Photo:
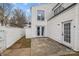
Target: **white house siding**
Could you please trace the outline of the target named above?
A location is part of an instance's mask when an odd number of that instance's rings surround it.
[[[51,14],[50,11],[50,9],[51,11],[53,7],[52,6],[54,5],[50,4],[44,4],[44,5],[33,7],[32,8],[32,30],[31,34],[32,32],[32,37],[37,37],[36,32],[37,32],[36,28],[38,27],[36,26],[45,26],[45,34],[44,32],[45,36],[43,37],[47,37],[47,19],[49,18],[48,15],[50,16],[49,13]],[[43,21],[38,21],[37,18],[37,10],[44,10],[45,12],[45,20]],[[53,15],[51,15],[51,16],[52,16]]]
[[[76,51],[79,51],[79,45],[78,47],[79,43],[79,4],[74,5],[76,6],[71,7],[60,14],[53,18],[48,21],[48,19],[52,17],[53,15],[54,17],[54,11],[52,11],[53,7],[57,4],[56,3],[54,4],[47,4],[39,6],[33,7],[32,8],[32,19],[31,17],[32,21],[31,20],[32,24],[31,31],[30,32],[32,33],[27,35],[31,35],[31,39],[33,37],[37,37],[36,33],[37,35],[37,32],[36,27],[39,26],[45,26],[45,36],[43,37],[48,37],[53,39],[59,42],[60,43],[61,43],[69,47]],[[62,34],[63,30],[63,28],[62,23],[66,21],[71,21],[71,43],[69,44],[65,44],[64,41]],[[37,10],[44,10],[45,12],[45,21],[37,21]],[[73,3],[66,3],[64,4],[63,2],[63,7],[65,8],[72,4]]]
[[[47,30],[48,32],[47,32],[47,35],[48,37],[51,38],[61,43],[64,44],[63,42],[62,33],[63,30],[62,30],[62,22],[72,20],[71,22],[72,25],[71,25],[71,41],[73,42],[69,45],[70,48],[74,49],[74,50],[79,51],[79,46],[78,46],[79,45],[79,40],[78,40],[78,37],[79,37],[78,35],[79,35],[78,31],[79,32],[78,29],[79,29],[79,25],[78,24],[79,24],[78,20],[79,20],[78,18],[79,18],[78,15],[79,15],[79,12],[78,11],[79,11],[79,5],[78,4],[75,6],[72,7],[67,10],[61,13],[62,13],[48,21],[48,23],[47,23]],[[75,26],[75,29],[74,26]],[[66,44],[65,44],[66,45]],[[67,45],[68,46],[68,45]]]
[[[46,27],[47,26],[47,22],[46,19],[43,21],[38,21],[37,18],[37,10],[42,10],[46,11],[46,8],[42,7],[44,8],[40,7],[37,7],[39,8],[35,7],[33,8],[32,9],[32,33],[33,37],[37,37],[36,32],[37,34],[37,29],[36,31],[38,25],[39,26],[45,26]],[[45,29],[45,33],[47,32]],[[46,15],[45,16],[46,18]],[[45,35],[45,36],[46,36],[47,35]]]
[[[74,47],[76,51],[79,51],[79,3],[77,4],[76,15],[77,13],[76,18],[78,18],[74,21],[76,21],[75,24],[77,25],[75,31],[75,47]]]

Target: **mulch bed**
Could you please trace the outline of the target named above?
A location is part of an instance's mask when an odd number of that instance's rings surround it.
[[[24,37],[23,37],[20,39],[10,47],[7,49],[13,49],[26,48],[31,48],[31,39],[27,39]]]

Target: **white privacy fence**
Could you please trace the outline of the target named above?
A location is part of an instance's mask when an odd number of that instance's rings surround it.
[[[24,34],[24,29],[20,28],[8,27],[0,27],[0,50],[3,50],[9,47],[22,37],[26,34]]]
[[[5,48],[5,40],[4,42],[5,38],[5,31],[4,30],[0,30],[0,53],[2,49],[3,51]]]
[[[25,28],[26,39],[27,38],[32,38],[32,28]]]

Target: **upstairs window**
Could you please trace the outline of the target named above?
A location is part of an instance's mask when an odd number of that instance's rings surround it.
[[[64,11],[64,7],[61,5],[54,10],[54,15],[56,15],[62,11],[63,9]]]
[[[42,22],[45,18],[45,14],[44,10],[37,10],[37,20],[42,20]]]

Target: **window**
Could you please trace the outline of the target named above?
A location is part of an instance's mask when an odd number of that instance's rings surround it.
[[[45,18],[44,10],[37,10],[37,20],[44,20],[45,19],[44,16]]]
[[[37,35],[40,36],[40,27],[38,25],[37,30]]]
[[[62,11],[63,9],[64,11],[64,8],[61,4],[59,7],[54,10],[54,15],[56,15]]]
[[[38,26],[37,29],[37,36],[44,36],[44,26]]]
[[[70,33],[71,27],[70,28],[71,24],[72,23],[68,23],[64,24],[64,41],[68,42],[69,43],[71,42],[70,38],[71,40],[71,31]]]
[[[44,33],[44,27],[42,25],[42,34],[41,34],[43,37]]]

